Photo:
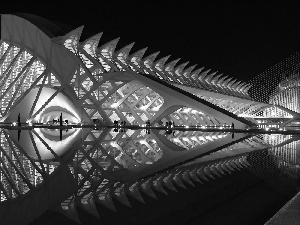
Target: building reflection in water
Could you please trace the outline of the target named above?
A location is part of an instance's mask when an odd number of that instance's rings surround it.
[[[114,209],[112,198],[116,198],[125,205],[129,204],[126,194],[130,193],[136,199],[143,201],[140,190],[150,196],[156,197],[151,188],[165,193],[165,189],[176,190],[172,182],[184,187],[183,181],[193,184],[193,182],[206,182],[219,176],[223,176],[241,168],[245,167],[283,193],[290,194],[300,190],[300,162],[299,139],[296,135],[262,134],[248,137],[229,146],[198,156],[192,160],[183,161],[155,173],[155,175],[145,172],[165,157],[160,145],[161,141],[155,141],[154,132],[147,133],[145,129],[132,130],[128,129],[123,132],[114,132],[113,128],[99,129],[76,129],[61,140],[48,138],[41,132],[44,128],[36,131],[26,131],[21,135],[27,138],[35,151],[34,155],[26,149],[27,145],[22,144],[23,138],[18,142],[12,133],[2,128],[1,133],[0,159],[1,163],[1,201],[22,196],[32,189],[45,184],[43,183],[62,162],[63,157],[69,158],[68,168],[72,173],[77,185],[77,193],[61,203],[62,209],[72,214],[76,213],[75,206],[79,201],[82,206],[89,208],[95,199],[96,192],[98,202],[109,208]],[[222,133],[198,132],[198,136],[205,137],[209,136],[208,141],[213,142],[222,137]],[[175,137],[183,135],[189,131],[177,131]],[[193,151],[193,148],[183,148],[182,152]],[[165,135],[164,139],[169,139],[169,135]],[[52,135],[48,131],[44,131],[48,135]],[[59,146],[64,149],[62,153]],[[42,137],[42,141],[37,137]],[[142,174],[137,178],[137,174]],[[159,131],[158,135],[162,136]]]

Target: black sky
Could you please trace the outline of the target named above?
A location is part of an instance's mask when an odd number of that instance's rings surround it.
[[[282,1],[281,3],[269,1],[257,4],[252,1],[232,1],[220,4],[221,1],[209,3],[182,1],[182,5],[171,1],[163,3],[148,1],[129,1],[125,3],[116,1],[97,1],[92,4],[87,1],[83,1],[77,4],[73,0],[73,4],[51,4],[36,8],[28,6],[24,7],[18,6],[2,8],[1,13],[25,12],[35,14],[50,20],[65,23],[75,28],[84,24],[83,37],[88,37],[100,32],[104,32],[99,45],[103,44],[117,37],[121,37],[116,49],[118,49],[130,43],[135,42],[132,52],[148,47],[145,56],[160,50],[158,59],[171,54],[169,61],[180,58],[179,64],[189,61],[190,66],[196,64],[200,67],[205,67],[246,81],[264,71],[299,50],[300,34],[300,7],[298,1]]]

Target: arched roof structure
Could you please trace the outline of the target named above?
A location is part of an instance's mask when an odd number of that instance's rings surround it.
[[[39,16],[27,13],[15,13],[13,14],[24,19],[30,22],[36,26],[42,31],[49,37],[51,38],[64,35],[65,34],[72,30],[72,28],[66,25],[56,22],[51,21]]]

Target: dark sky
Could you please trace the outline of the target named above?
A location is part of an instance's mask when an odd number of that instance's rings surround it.
[[[85,25],[83,36],[88,37],[100,32],[104,32],[99,45],[103,44],[117,37],[121,37],[117,49],[135,41],[133,52],[148,46],[145,56],[160,50],[158,59],[171,54],[169,61],[180,58],[179,64],[189,61],[190,66],[196,64],[200,67],[205,67],[246,81],[262,72],[299,50],[300,34],[300,7],[298,1],[282,1],[282,3],[265,3],[255,4],[250,1],[230,1],[230,3],[202,3],[200,0],[198,4],[189,2],[178,4],[168,0],[169,4],[149,1],[131,1],[121,4],[117,1],[110,3],[98,1],[92,4],[87,1],[83,1],[77,4],[73,0],[73,4],[65,4],[59,5],[55,4],[37,8],[17,6],[13,8],[8,6],[1,9],[1,13],[25,12],[35,14],[50,20],[54,20],[76,27]]]

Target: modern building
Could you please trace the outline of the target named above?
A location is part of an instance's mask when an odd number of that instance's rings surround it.
[[[143,126],[149,120],[151,127],[158,127],[170,121],[177,127],[200,127],[204,129],[216,128],[220,130],[212,132],[190,130],[182,131],[178,130],[167,136],[164,130],[128,129],[123,132],[115,132],[113,128],[100,129],[84,128],[77,128],[61,131],[62,140],[59,139],[59,130],[43,128],[22,130],[21,136],[16,130],[1,129],[0,160],[0,190],[1,194],[0,219],[8,224],[28,224],[50,208],[59,212],[79,223],[78,207],[97,218],[101,217],[98,212],[95,204],[99,204],[115,212],[114,200],[126,206],[130,206],[129,196],[141,202],[145,202],[140,192],[156,199],[153,189],[166,195],[171,190],[176,190],[175,184],[184,188],[186,184],[200,183],[242,168],[251,168],[248,156],[249,152],[261,149],[268,149],[276,158],[285,153],[285,158],[279,163],[281,167],[285,165],[293,168],[295,176],[299,176],[299,152],[295,146],[292,151],[282,146],[298,145],[298,139],[293,136],[257,135],[246,133],[247,129],[264,127],[268,128],[275,127],[285,130],[292,121],[295,125],[300,114],[298,103],[299,87],[299,70],[282,82],[267,103],[256,101],[249,96],[248,91],[251,85],[203,68],[196,69],[184,63],[176,66],[179,60],[167,62],[169,56],[157,59],[159,52],[144,56],[147,48],[130,54],[133,43],[116,50],[118,39],[113,40],[98,47],[102,32],[86,40],[79,41],[83,26],[67,33],[53,23],[32,15],[20,14],[16,15],[1,15],[0,72],[1,97],[0,95],[1,125],[12,124],[19,118],[20,124],[46,124],[60,118],[71,124],[93,124],[96,120],[104,126],[111,126],[116,121],[125,121],[127,125]],[[233,134],[227,128],[233,128],[246,131]]]

